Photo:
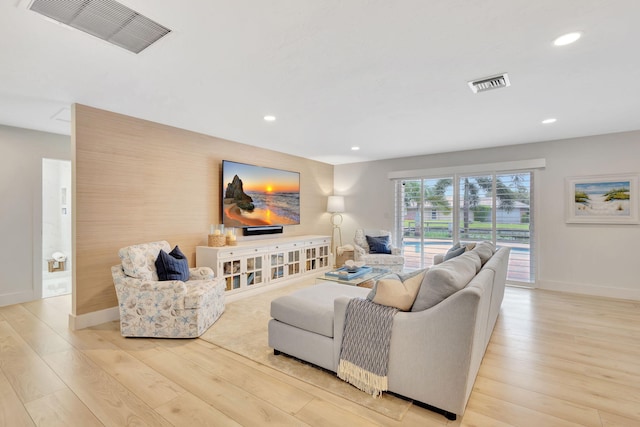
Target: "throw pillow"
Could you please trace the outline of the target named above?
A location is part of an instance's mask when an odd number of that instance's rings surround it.
[[[457,249],[455,246],[448,250],[444,257],[444,261],[451,259],[463,254],[466,250],[466,246],[461,246],[458,242],[457,247],[458,245]]]
[[[392,273],[384,276],[377,281],[372,290],[366,297],[371,301],[377,304],[398,308],[403,311],[409,311],[414,303],[417,294],[427,269],[422,269],[406,274],[396,274]]]
[[[369,248],[369,253],[374,254],[391,254],[390,241],[389,236],[367,236],[366,237]]]
[[[435,306],[466,286],[476,274],[476,262],[477,255],[470,252],[469,255],[460,256],[432,267],[427,271],[421,284],[415,301],[410,311],[421,311]]]
[[[461,255],[462,260],[463,259],[470,259],[473,263],[475,267],[476,271],[476,274],[481,270],[482,266],[481,260],[479,256],[476,252],[468,251]]]
[[[490,242],[484,241],[476,244],[472,251],[477,253],[480,258],[482,265],[483,265],[493,256],[494,252],[494,245]]]
[[[170,253],[166,253],[164,250],[160,250],[158,257],[155,262],[158,275],[160,281],[176,280],[185,281],[189,280],[189,270],[188,261],[185,255],[181,251],[178,246],[176,246]]]

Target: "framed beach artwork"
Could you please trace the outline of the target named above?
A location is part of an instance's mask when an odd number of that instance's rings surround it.
[[[623,174],[618,175],[595,176],[589,177],[570,177],[566,179],[566,222],[571,223],[629,224],[639,224],[638,205],[638,174]]]

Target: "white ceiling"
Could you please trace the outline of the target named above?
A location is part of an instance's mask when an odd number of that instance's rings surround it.
[[[213,0],[121,0],[123,4],[174,30],[171,34],[137,55],[81,32],[58,25],[27,9],[28,0],[1,0],[0,5],[0,124],[68,134],[70,123],[52,117],[75,102],[240,142],[334,164],[338,164],[539,141],[640,129],[640,0]],[[511,87],[473,95],[467,81],[508,71]],[[573,30],[584,34],[576,44],[559,48],[552,45],[553,38]],[[273,124],[262,120],[267,113],[278,118]],[[542,119],[556,117],[556,124],[541,125]]]

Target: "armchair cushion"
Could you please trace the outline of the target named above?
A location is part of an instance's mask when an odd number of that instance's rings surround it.
[[[175,280],[185,281],[189,280],[190,275],[188,261],[186,257],[179,248],[178,246],[175,246],[173,250],[169,253],[167,253],[161,249],[155,263],[158,276],[160,281]]]
[[[369,253],[391,254],[391,250],[389,236],[372,236],[366,235],[366,239],[369,247]]]

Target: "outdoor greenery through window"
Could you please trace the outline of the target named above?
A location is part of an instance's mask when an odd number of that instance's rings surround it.
[[[532,171],[520,171],[511,173],[445,176],[436,178],[414,179],[398,181],[398,216],[405,258],[405,267],[409,269],[425,268],[432,265],[434,255],[445,252],[455,242],[473,242],[487,240],[499,246],[512,247],[507,278],[510,282],[534,283],[532,232]]]

